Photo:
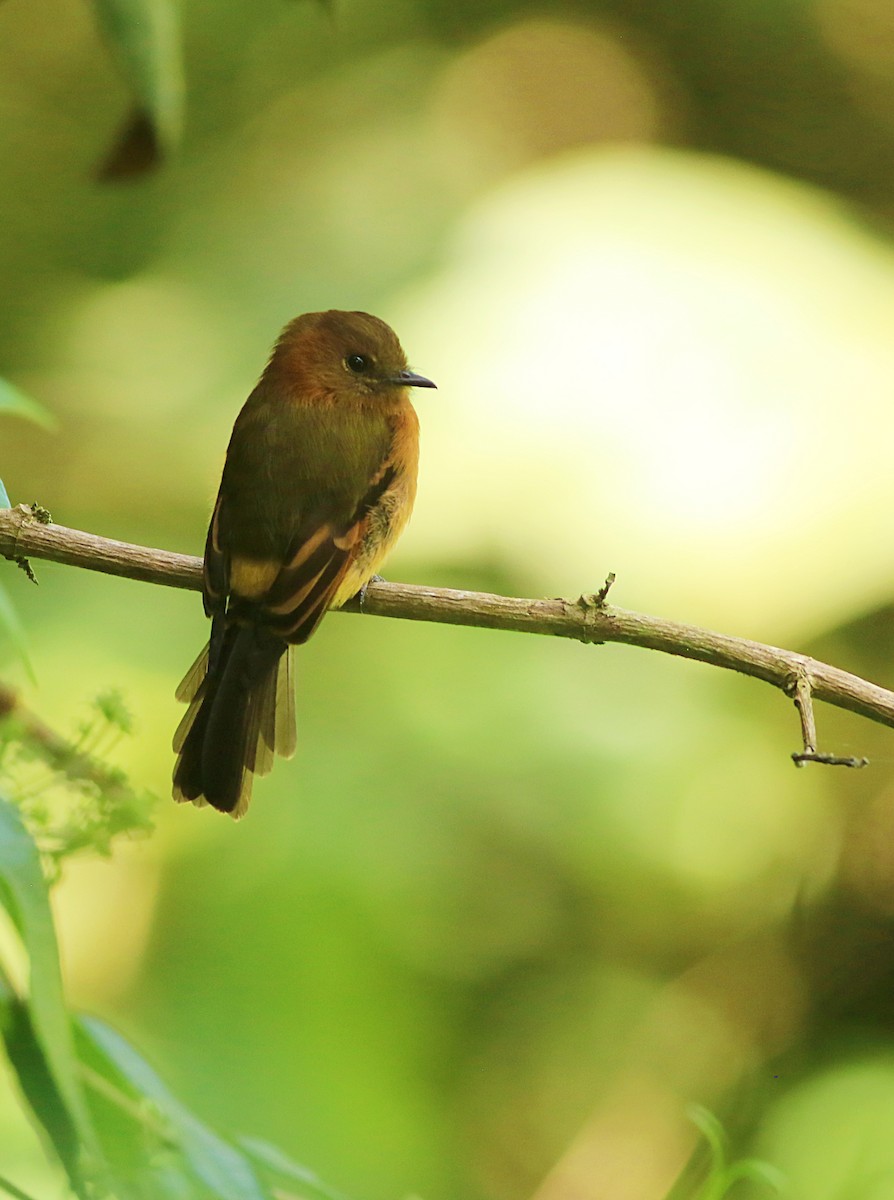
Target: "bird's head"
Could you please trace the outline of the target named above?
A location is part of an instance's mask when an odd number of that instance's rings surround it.
[[[409,371],[406,356],[394,331],[384,322],[368,313],[329,310],[324,312],[304,314],[286,326],[275,347],[266,372],[287,380],[295,388],[308,395],[324,393],[337,397],[373,398],[394,395],[400,389],[411,387],[436,387],[433,381]]]

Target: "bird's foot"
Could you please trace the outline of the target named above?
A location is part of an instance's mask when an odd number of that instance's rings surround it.
[[[364,610],[367,592],[370,583],[380,583],[385,581],[382,576],[376,574],[371,577],[357,592],[353,599],[357,601],[358,606],[361,614]]]

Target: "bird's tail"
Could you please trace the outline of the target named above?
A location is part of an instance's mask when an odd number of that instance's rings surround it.
[[[267,774],[272,767],[274,752],[290,758],[296,745],[294,695],[291,678],[291,646],[260,626],[232,624],[221,633],[219,644],[213,636],[211,655],[207,646],[184,677],[176,697],[190,705],[174,736],[173,746],[178,755],[173,778],[173,792],[175,800],[210,805],[239,819],[248,808],[254,774]]]

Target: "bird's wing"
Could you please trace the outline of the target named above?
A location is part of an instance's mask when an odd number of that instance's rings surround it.
[[[394,480],[396,469],[389,457],[380,467],[362,498],[347,519],[322,521],[308,533],[305,529],[294,539],[287,556],[261,604],[267,626],[291,643],[301,643],[308,639],[326,611],[361,547],[369,522],[369,514]]]
[[[360,414],[350,408],[319,408],[303,404],[282,405],[258,389],[248,401],[234,426],[220,490],[207,537],[204,577],[205,604],[208,615],[261,622],[289,643],[306,642],[332,601],[361,548],[369,523],[369,515],[401,471],[399,423],[384,412]]]
[[[203,594],[206,616],[224,615],[229,589],[229,557],[222,547],[220,532],[220,517],[223,493],[221,488],[218,493],[206,539],[203,570]]]

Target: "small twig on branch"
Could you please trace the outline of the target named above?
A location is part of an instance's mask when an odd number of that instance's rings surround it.
[[[36,585],[39,584],[28,559],[20,556],[13,559],[15,563],[25,574],[29,581]]]
[[[48,510],[39,505],[36,501],[29,506],[27,506],[27,510],[34,519],[42,524],[49,524],[51,521],[51,516]],[[22,556],[17,556],[12,559],[18,567],[24,572],[29,581],[38,586],[38,581],[27,558]]]
[[[859,766],[863,759],[842,759],[816,752],[812,700],[819,699],[894,729],[894,692],[822,662],[791,651],[608,605],[605,600],[613,579],[610,575],[600,592],[577,599],[527,599],[378,581],[369,583],[363,602],[363,614],[573,638],[586,643],[620,642],[696,660],[763,680],[798,699],[797,681],[804,680],[799,702],[805,750],[794,757],[797,763],[808,761]],[[25,505],[0,512],[0,556],[12,559],[29,556],[137,580],[199,591],[202,585],[202,562],[197,558],[115,541],[52,524],[42,524]],[[357,601],[350,601],[344,611],[360,612]]]
[[[823,765],[842,766],[857,769],[863,768],[869,765],[870,761],[866,756],[841,756],[815,751],[813,752],[798,752],[792,753],[791,757],[796,766],[800,767],[807,763],[811,762]]]
[[[792,759],[796,766],[800,767],[809,762],[858,768],[870,765],[867,757],[840,756],[818,752],[816,724],[812,700],[813,689],[810,677],[805,669],[801,669],[792,676],[786,685],[784,690],[792,697],[800,717],[803,745],[803,751],[791,754]]]
[[[609,592],[616,579],[615,572],[609,572],[602,586],[596,593],[590,594],[583,594],[579,599],[579,603],[586,608],[600,608],[605,606],[606,600]]]
[[[797,672],[786,686],[786,690],[793,698],[800,717],[804,750],[802,754],[794,760],[798,762],[810,760],[816,753],[817,735],[812,700],[812,692],[810,680],[806,672],[802,670]]]

